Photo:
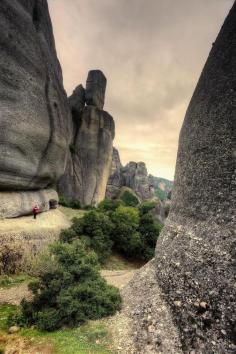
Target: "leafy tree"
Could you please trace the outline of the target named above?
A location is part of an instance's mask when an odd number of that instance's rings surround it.
[[[140,219],[138,209],[132,207],[128,207],[120,206],[111,216],[114,226],[112,234],[112,238],[114,242],[114,248],[121,252],[128,257],[132,257],[140,247],[141,240],[141,236],[138,232],[138,228]]]
[[[148,260],[154,257],[156,243],[160,233],[162,226],[156,222],[154,220],[152,215],[147,213],[140,218],[139,232],[141,236],[142,244],[142,249],[140,253],[140,257],[144,260]]]
[[[139,200],[138,199],[131,191],[127,190],[126,190],[121,193],[120,198],[124,203],[126,206],[130,206],[134,207],[138,205],[139,204]]]
[[[70,229],[62,231],[60,238],[62,242],[70,242],[78,238],[82,239],[88,247],[94,249],[98,256],[99,262],[104,263],[110,255],[112,249],[113,243],[110,237],[111,232],[113,228],[113,225],[108,215],[94,210],[85,214],[83,218],[74,218],[73,223]]]
[[[150,211],[156,207],[158,203],[155,201],[148,201],[141,203],[139,207],[140,213],[142,215],[149,213]]]

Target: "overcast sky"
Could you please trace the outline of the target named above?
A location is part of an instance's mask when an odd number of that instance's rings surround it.
[[[101,69],[107,77],[108,83],[107,87],[105,109],[114,117],[116,125],[116,136],[114,144],[119,150],[123,165],[130,161],[145,161],[149,172],[157,176],[173,179],[178,142],[178,137],[187,107],[198,79],[211,47],[228,12],[234,0],[48,0],[53,24],[58,55],[63,71],[65,89],[69,95],[78,84],[86,82],[87,72],[91,69]]]

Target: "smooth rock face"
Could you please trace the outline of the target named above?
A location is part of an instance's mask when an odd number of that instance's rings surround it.
[[[82,205],[95,205],[104,199],[112,158],[112,146],[115,133],[115,127],[113,118],[108,113],[93,106],[85,106],[81,113],[73,111],[74,129],[74,139],[70,146],[71,150],[65,173],[59,182],[58,188],[59,194],[70,200],[78,199]]]
[[[155,260],[156,280],[163,292],[162,297],[167,303],[180,334],[183,349],[184,353],[205,353],[232,354],[236,352],[236,290],[235,213],[236,204],[235,195],[235,166],[236,93],[236,2],[233,7],[213,47],[192,99],[186,115],[180,136],[175,179],[170,215],[162,233],[157,243]]]
[[[58,202],[58,197],[57,192],[51,189],[47,189],[43,190],[36,191],[14,192],[0,192],[0,202],[1,200],[0,209],[0,218],[12,218],[32,214],[32,210],[35,205],[39,206],[39,211],[42,212],[47,211],[51,209],[56,209]]]
[[[106,78],[102,72],[103,71],[97,70],[90,70],[88,74],[88,79],[87,77],[85,96],[87,105],[91,105],[97,107],[97,108],[102,110],[104,106],[105,98],[105,93],[107,81]]]
[[[29,190],[46,188],[53,185],[63,173],[68,149],[67,148],[70,138],[72,122],[66,95],[63,88],[61,68],[57,58],[52,28],[46,0],[12,0],[1,0],[0,5],[0,137],[0,190]]]

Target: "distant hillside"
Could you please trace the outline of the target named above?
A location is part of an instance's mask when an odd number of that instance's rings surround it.
[[[149,175],[149,180],[150,184],[152,184],[154,188],[156,196],[160,198],[160,200],[165,201],[168,197],[169,191],[170,193],[173,187],[173,181],[168,180],[164,178],[158,177],[152,176],[154,175]]]

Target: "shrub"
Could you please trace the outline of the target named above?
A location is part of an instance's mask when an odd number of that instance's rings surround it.
[[[140,245],[141,238],[138,232],[139,221],[140,219],[138,209],[131,207],[126,207],[120,206],[112,215],[111,217],[114,224],[114,227],[112,231],[112,238],[114,242],[114,247],[125,255],[129,257],[134,257],[135,254]]]
[[[69,201],[63,196],[59,196],[59,204],[65,207],[69,207]]]
[[[23,254],[21,249],[19,246],[12,244],[14,245],[2,245],[0,248],[0,274],[16,274],[19,269],[22,262]]]
[[[84,322],[89,319],[96,319],[113,314],[120,309],[121,303],[121,298],[117,289],[107,283],[100,275],[98,271],[98,267],[97,258],[94,252],[88,252],[80,241],[75,241],[70,244],[55,243],[50,248],[51,261],[52,265],[51,269],[40,275],[39,280],[31,283],[29,287],[33,294],[33,301],[29,302],[24,300],[21,305],[21,313],[16,322],[29,326],[34,325],[41,330],[53,331],[64,326],[75,326]]]
[[[162,227],[161,225],[154,221],[153,216],[147,213],[140,218],[139,232],[141,236],[141,243],[142,245],[140,254],[140,258],[146,261],[154,257],[156,243]]]
[[[65,197],[63,196],[59,196],[59,204],[65,207],[76,209],[81,209],[81,204],[79,200],[77,199],[69,200]]]
[[[98,208],[99,211],[106,212],[110,212],[114,211],[120,206],[124,205],[124,204],[121,200],[117,199],[104,199],[103,201],[99,203]]]
[[[81,209],[81,204],[79,200],[77,199],[73,199],[75,200],[70,201],[69,206],[70,208],[75,209]]]
[[[109,216],[103,213],[94,210],[85,214],[83,218],[73,218],[73,223],[70,229],[62,231],[60,238],[62,242],[70,242],[75,239],[79,238],[84,241],[85,245],[90,248],[94,249],[98,256],[99,262],[104,263],[110,255],[111,253],[113,243],[110,236],[113,226]]]
[[[158,203],[155,201],[148,201],[141,203],[139,207],[140,213],[142,215],[146,214],[148,213],[156,207]]]
[[[138,205],[139,204],[139,200],[138,199],[133,193],[128,190],[126,190],[121,193],[120,198],[124,203],[127,206],[132,206],[134,207]]]

